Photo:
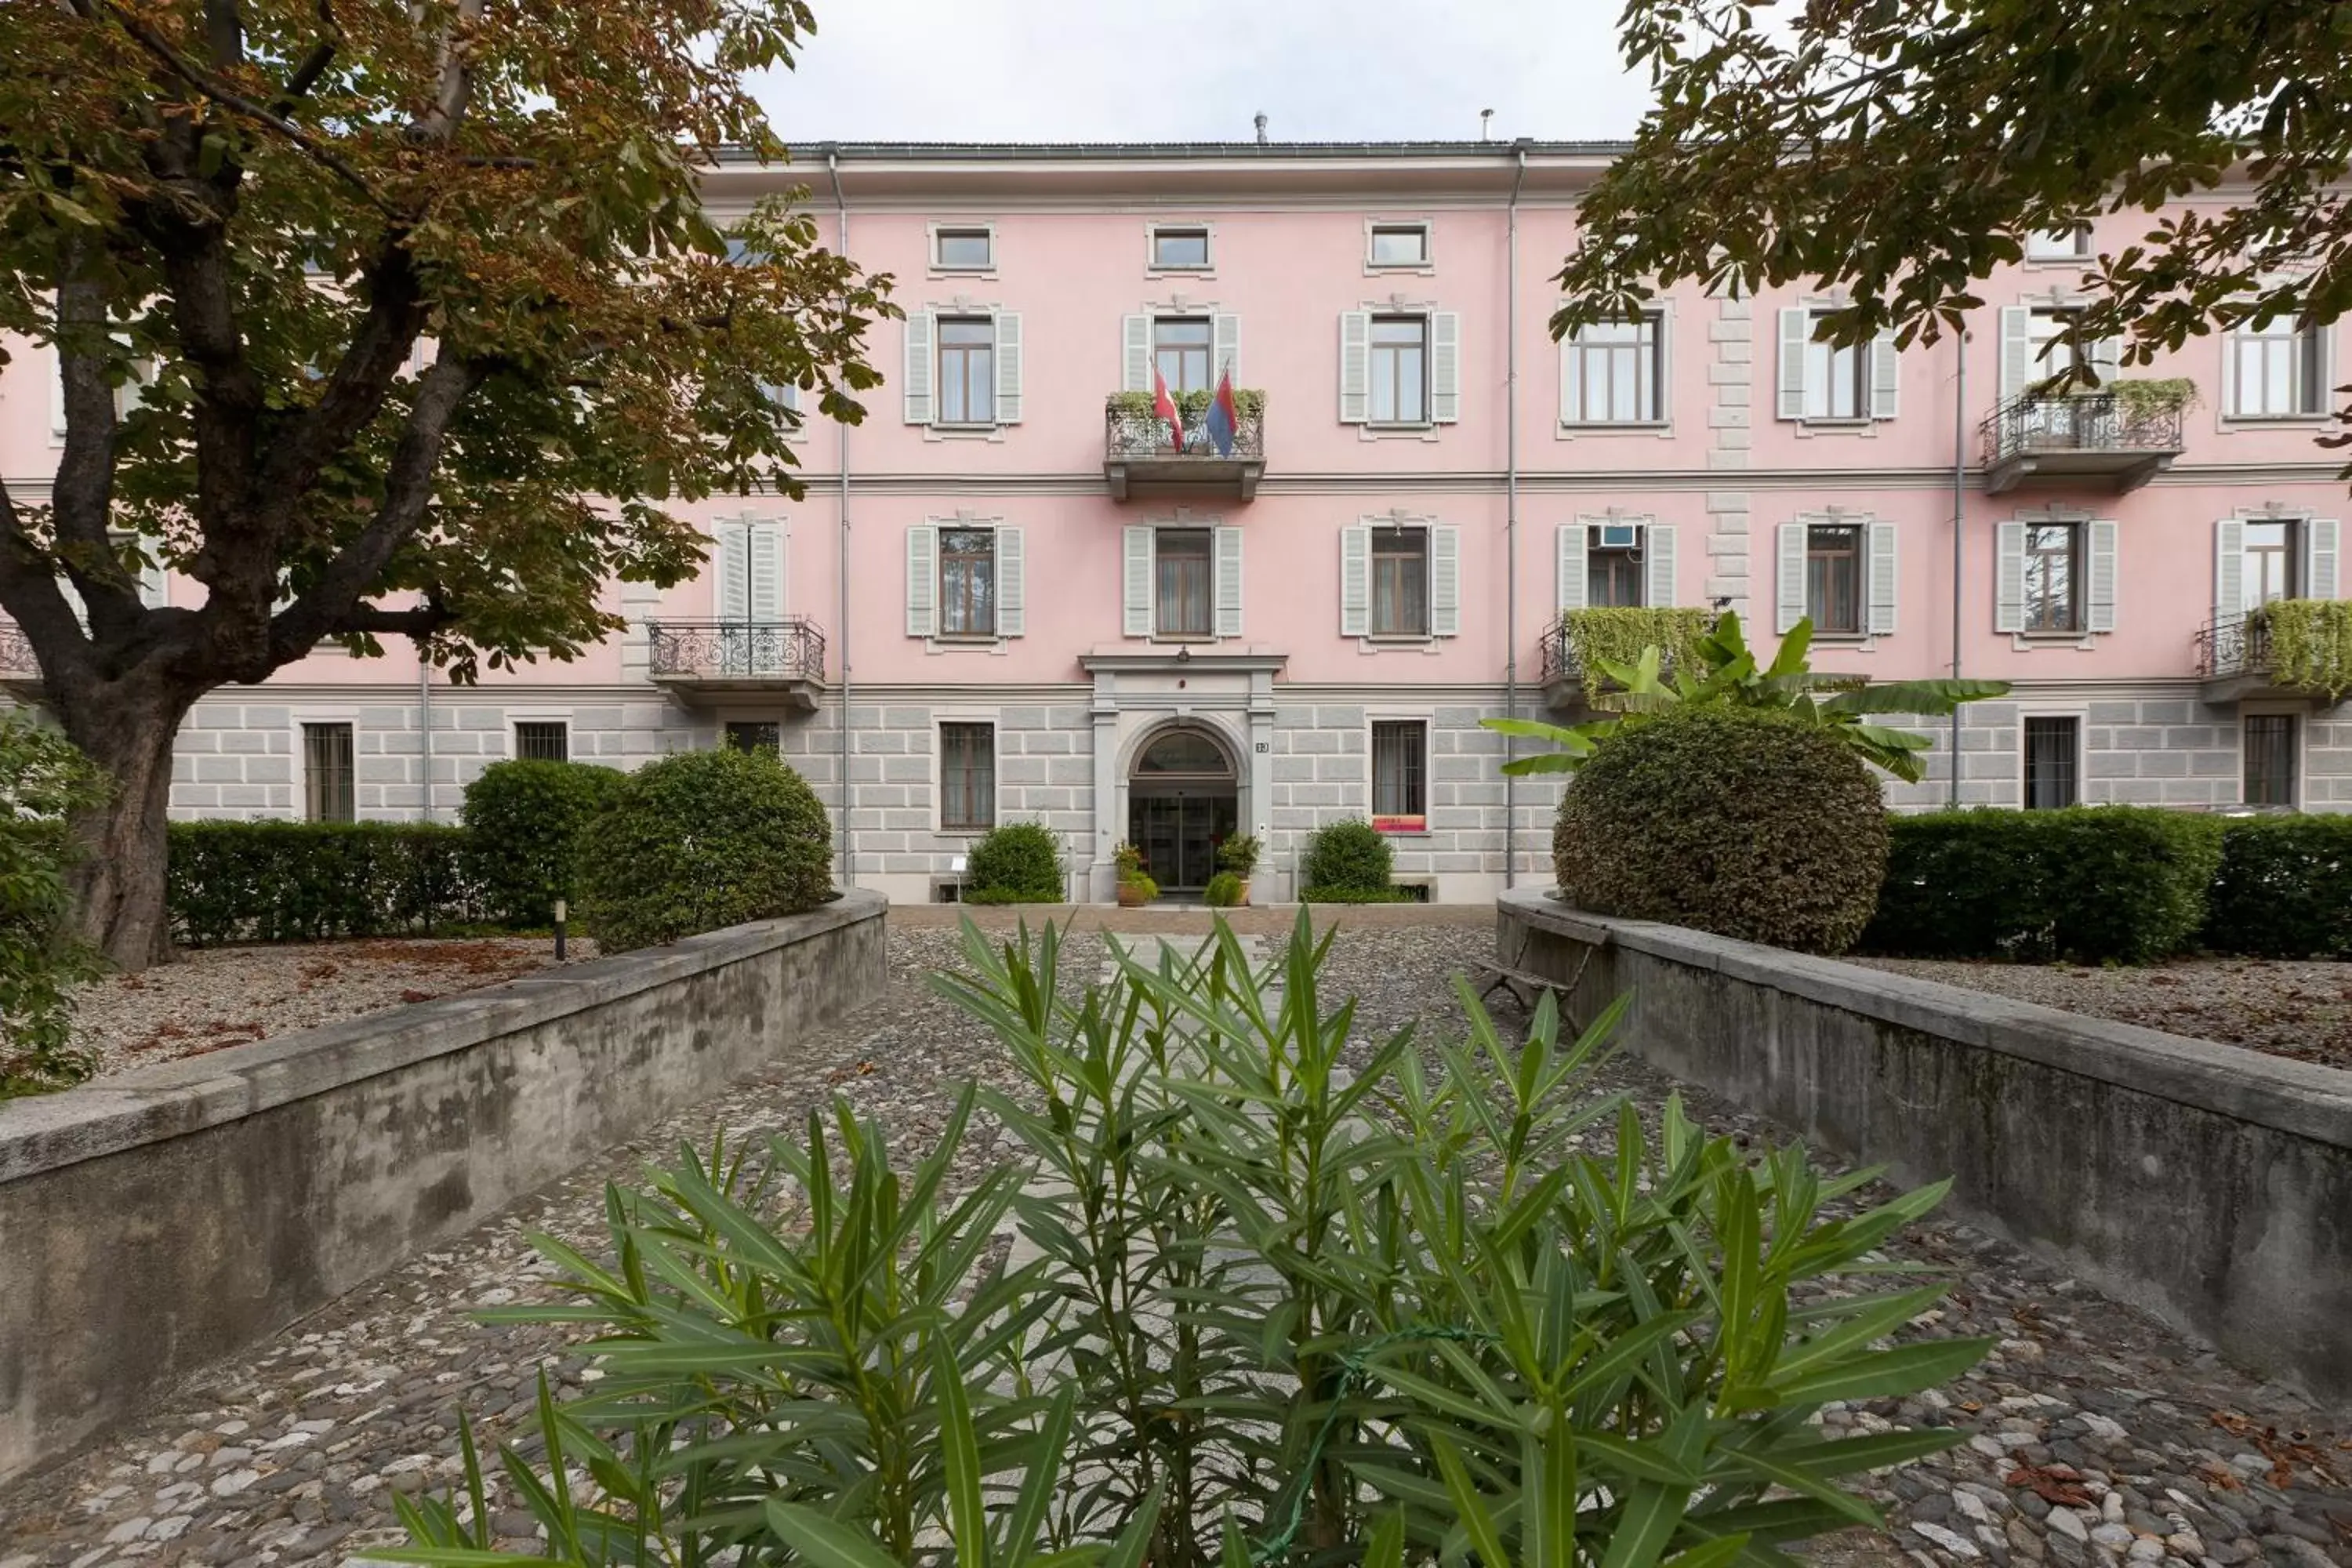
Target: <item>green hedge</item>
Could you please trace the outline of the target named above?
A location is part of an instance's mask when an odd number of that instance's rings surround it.
[[[2225,821],[2218,817],[2142,807],[2085,806],[2055,811],[1965,810],[1893,818],[1891,857],[1876,914],[1860,943],[1868,952],[1908,956],[2147,963],[2188,947],[2206,921],[2207,894],[2221,864]]]
[[[2276,958],[2352,958],[2352,815],[2263,816],[2229,821],[2224,837],[2220,868],[2209,894],[2201,944],[2212,951]]]
[[[481,905],[467,860],[467,834],[457,826],[412,823],[320,823],[269,820],[179,822],[169,826],[168,905],[176,941],[195,947],[235,942],[294,942],[423,932],[481,919]]]
[[[577,900],[577,846],[590,820],[612,801],[624,775],[614,770],[581,763],[518,759],[493,763],[466,786],[461,820],[470,834],[470,867],[488,917],[512,928],[541,929],[552,924],[554,899]]]

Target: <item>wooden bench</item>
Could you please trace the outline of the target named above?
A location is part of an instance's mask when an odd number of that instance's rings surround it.
[[[1597,948],[1587,945],[1582,952],[1570,978],[1564,982],[1496,961],[1480,961],[1473,965],[1475,974],[1484,978],[1476,992],[1483,1002],[1499,989],[1506,989],[1523,1010],[1532,1011],[1538,999],[1548,991],[1555,994],[1563,1026],[1571,1031],[1581,1027],[1570,1011],[1570,999],[1580,983]]]

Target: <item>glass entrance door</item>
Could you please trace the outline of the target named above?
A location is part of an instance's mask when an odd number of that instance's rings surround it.
[[[1234,832],[1237,822],[1237,798],[1233,792],[1178,791],[1145,794],[1139,791],[1131,798],[1129,839],[1142,853],[1147,871],[1164,891],[1200,891],[1215,872],[1215,849]]]

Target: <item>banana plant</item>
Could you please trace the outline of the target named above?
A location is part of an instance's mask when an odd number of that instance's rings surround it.
[[[1918,783],[1931,739],[1913,731],[1868,721],[1876,714],[1943,715],[1968,702],[2007,694],[2006,681],[1958,678],[1884,682],[1813,671],[1808,662],[1814,627],[1808,617],[1787,632],[1769,665],[1761,665],[1748,646],[1736,613],[1725,612],[1695,645],[1695,658],[1663,675],[1661,648],[1649,647],[1632,666],[1601,660],[1601,671],[1620,688],[1597,700],[1612,715],[1574,727],[1509,718],[1482,720],[1484,726],[1503,734],[1546,742],[1551,749],[1512,759],[1501,770],[1514,775],[1573,773],[1612,734],[1685,707],[1716,705],[1780,713],[1829,731],[1864,761],[1907,783]]]

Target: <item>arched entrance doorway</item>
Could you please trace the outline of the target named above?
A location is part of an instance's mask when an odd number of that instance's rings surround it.
[[[1129,781],[1129,841],[1141,851],[1147,871],[1165,892],[1198,892],[1215,872],[1215,848],[1236,829],[1238,819],[1238,778],[1235,764],[1222,744],[1202,730],[1172,727],[1151,737],[1138,754]]]

